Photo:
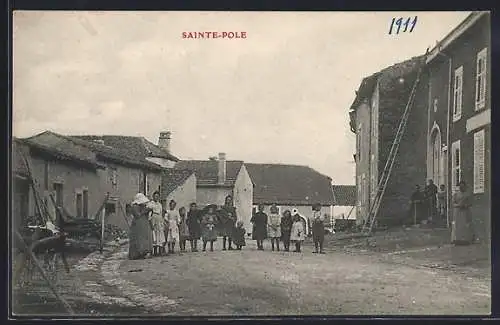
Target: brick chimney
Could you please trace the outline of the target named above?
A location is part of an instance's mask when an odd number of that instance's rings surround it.
[[[226,154],[224,153],[219,153],[218,162],[218,184],[224,184],[226,180]]]
[[[158,146],[162,149],[169,153],[170,153],[171,136],[171,132],[169,131],[162,131],[164,132],[160,132],[160,134],[158,142]]]

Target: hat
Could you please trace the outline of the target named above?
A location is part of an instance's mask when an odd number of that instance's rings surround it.
[[[132,204],[136,204],[138,205],[148,203],[150,201],[143,193],[140,193],[136,194],[133,201],[132,200]]]

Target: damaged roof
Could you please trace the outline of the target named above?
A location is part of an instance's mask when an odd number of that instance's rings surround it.
[[[380,97],[387,96],[391,96],[392,92],[400,91],[397,86],[402,77],[406,84],[415,82],[417,69],[425,64],[425,59],[426,55],[420,55],[399,63],[397,63],[371,75],[363,79],[356,93],[356,96],[349,110],[351,132],[357,132],[354,123],[356,110],[364,100],[370,100],[377,85],[379,86],[379,93]]]
[[[25,140],[40,147],[47,147],[55,151],[71,152],[72,154],[95,159],[101,159],[113,162],[118,164],[137,167],[155,171],[159,171],[163,170],[160,166],[150,162],[141,157],[134,156],[129,152],[112,147],[100,144],[96,142],[88,141],[68,136],[61,135],[51,131],[46,131],[37,135],[24,139]]]
[[[94,141],[102,140],[105,145],[126,151],[136,157],[140,157],[144,159],[148,157],[164,158],[175,162],[179,161],[179,159],[165,150],[164,150],[157,145],[151,142],[145,138],[140,136],[105,135],[73,135],[71,137],[89,141]]]
[[[190,170],[195,172],[197,180],[197,186],[222,186],[233,187],[240,170],[243,165],[243,161],[238,161],[226,160],[226,182],[223,184],[218,184],[218,160],[181,160],[175,164],[174,169]]]
[[[248,172],[254,184],[253,196],[254,204],[270,204],[275,203],[281,205],[311,205],[318,203],[324,206],[334,205],[334,201],[330,178],[307,166],[279,164],[265,164],[245,163]]]
[[[333,190],[335,201],[335,205],[340,206],[355,206],[356,204],[356,186],[354,185],[333,185]]]

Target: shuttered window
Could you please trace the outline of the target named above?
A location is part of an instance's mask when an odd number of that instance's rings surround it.
[[[485,168],[484,163],[485,165],[485,133],[484,129],[479,131],[474,134],[474,158],[473,181],[473,193],[484,193],[484,187],[485,179],[484,181]]]
[[[82,193],[83,197],[83,217],[88,218],[89,218],[89,194],[87,189],[84,189]]]
[[[80,218],[83,216],[83,197],[82,193],[76,193],[76,215],[79,219]]]
[[[463,67],[461,66],[455,70],[454,78],[453,105],[453,122],[457,121],[461,118],[462,110],[462,96],[463,74]]]
[[[452,185],[455,190],[459,189],[458,188],[458,185],[460,181],[461,175],[461,157],[460,140],[458,140],[452,144]]]
[[[476,111],[485,108],[486,97],[487,75],[487,48],[485,48],[479,52],[477,56],[476,74],[476,78],[475,82],[476,86],[475,109]]]

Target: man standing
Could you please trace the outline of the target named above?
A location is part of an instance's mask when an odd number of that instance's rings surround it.
[[[422,209],[424,201],[424,193],[420,190],[420,186],[416,184],[415,189],[416,190],[412,193],[410,201],[410,212],[411,220],[412,223],[417,224],[422,221],[423,217],[422,215],[423,209]]]
[[[313,207],[313,212],[310,221],[312,229],[312,235],[315,248],[314,254],[315,253],[325,254],[323,250],[324,236],[325,229],[324,228],[324,217],[321,213],[321,205],[316,203]]]
[[[431,222],[436,219],[437,205],[437,195],[438,189],[436,185],[434,184],[433,180],[429,179],[428,184],[425,189],[425,196],[427,204],[429,221],[431,221]]]

